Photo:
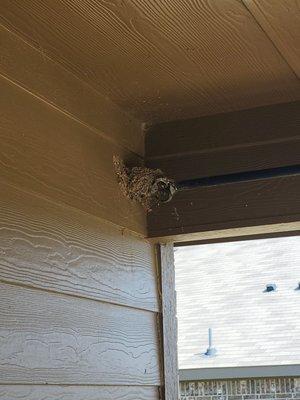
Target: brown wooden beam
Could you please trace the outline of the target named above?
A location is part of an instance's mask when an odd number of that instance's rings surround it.
[[[146,153],[147,165],[153,168],[160,168],[168,175],[177,181],[217,175],[279,167],[285,165],[299,164],[300,160],[300,102],[291,103],[268,106],[254,109],[194,119],[161,124],[150,128],[146,136]]]
[[[152,167],[161,168],[169,177],[178,181],[220,175],[274,168],[299,164],[300,158],[300,102],[291,103],[190,120],[167,123],[152,127],[147,134],[146,150],[147,164]],[[272,177],[255,181],[230,183],[211,187],[201,187],[177,193],[171,202],[163,205],[148,214],[148,233],[150,237],[159,237],[207,231],[292,222],[300,220],[300,175],[296,176]]]
[[[194,190],[179,192],[170,203],[166,203],[148,214],[148,233],[150,237],[157,237],[215,230],[281,223],[285,223],[300,220],[300,176],[294,177],[275,178],[259,181],[240,183],[216,187],[198,188]]]

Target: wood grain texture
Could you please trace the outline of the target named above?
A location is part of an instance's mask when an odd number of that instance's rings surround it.
[[[158,392],[156,387],[146,386],[135,387],[133,386],[118,386],[114,387],[92,386],[59,386],[37,385],[33,386],[27,385],[19,385],[15,386],[11,385],[0,385],[0,396],[1,400],[84,400],[158,400]]]
[[[288,223],[272,223],[264,225],[258,225],[234,228],[215,230],[188,233],[186,234],[178,234],[174,235],[151,238],[148,240],[154,243],[160,242],[165,244],[170,243],[175,243],[175,246],[182,245],[186,246],[194,243],[198,244],[204,242],[218,242],[240,240],[246,240],[251,237],[262,238],[286,236],[299,235],[300,231],[300,220]]]
[[[14,383],[43,384],[66,384],[129,385],[160,385],[160,378],[155,314],[145,311],[126,308],[78,298],[4,284],[0,284],[0,352],[1,356],[0,367],[0,382],[5,384]]]
[[[175,157],[148,160],[146,165],[152,168],[159,168],[169,177],[178,182],[183,180],[194,179],[211,176],[216,176],[248,171],[262,170],[284,166],[300,164],[300,137],[276,143],[268,143],[256,144],[240,148],[226,149],[220,149],[206,153],[205,152],[196,154],[184,155],[179,154]]]
[[[135,155],[103,139],[77,122],[3,78],[0,82],[1,98],[0,102],[1,110],[0,136],[1,140],[0,157],[0,164],[1,178],[12,184],[27,190],[38,193],[54,200],[82,210],[142,234],[145,232],[145,212],[140,206],[132,203],[122,195],[115,176],[112,160],[113,154],[118,154],[123,158],[140,162]]]
[[[191,154],[199,152],[208,152],[252,146],[257,144],[282,142],[300,137],[300,102],[291,102],[234,112],[178,121],[173,121],[154,125],[148,128],[146,138],[146,145],[147,159],[155,158],[175,156],[179,154]]]
[[[179,399],[179,379],[178,372],[177,335],[176,301],[175,282],[175,275],[174,254],[173,243],[159,245],[160,262],[161,272],[162,300],[163,326],[163,337],[164,359],[164,378],[165,400],[174,400]]]
[[[155,121],[172,120],[254,107],[261,105],[292,101],[300,98],[300,84],[293,72],[242,2],[234,0],[224,2],[203,0],[187,2],[168,0],[159,3],[155,0],[132,0],[124,2],[57,0],[40,1],[36,0],[3,0],[1,20],[6,27],[17,32],[45,54],[56,60],[127,111],[143,121]]]
[[[268,179],[264,180],[224,185],[196,189],[178,193],[170,203],[163,205],[148,215],[148,233],[150,237],[157,237],[199,232],[264,225],[293,222],[300,221],[300,176]]]
[[[1,57],[0,62],[0,73],[8,77],[20,85],[54,105],[105,138],[114,142],[142,156],[144,152],[144,137],[141,127],[141,123],[125,113],[107,98],[105,98],[73,74],[64,69],[61,65],[52,61],[42,52],[34,48],[24,41],[20,37],[0,26]]]
[[[177,181],[203,177],[272,168],[289,165],[295,165],[300,163],[300,102],[293,102],[231,113],[188,120],[166,123],[155,126],[148,130],[146,149],[147,165],[153,168],[160,168],[169,176]]]
[[[286,60],[297,76],[300,77],[300,4],[299,0],[274,1],[270,0],[243,0],[243,2],[263,29],[264,31],[270,38],[279,51]]]
[[[142,239],[131,235],[111,225],[77,211],[56,205],[3,184],[1,184],[0,211],[0,280],[4,281],[107,302],[156,311],[158,307],[154,253],[151,245]]]

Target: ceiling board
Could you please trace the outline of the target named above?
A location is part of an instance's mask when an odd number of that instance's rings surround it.
[[[300,78],[300,0],[276,0],[243,0],[244,3],[270,38],[275,45],[297,75]]]
[[[300,98],[300,84],[295,75],[243,3],[235,0],[200,0],[196,1],[168,0],[161,1],[149,0],[106,1],[102,0],[13,0],[2,0],[2,20],[4,25],[24,36],[44,53],[57,60],[114,102],[143,121],[158,122],[226,112],[269,104],[292,101]]]

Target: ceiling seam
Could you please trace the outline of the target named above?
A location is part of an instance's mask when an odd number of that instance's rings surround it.
[[[278,54],[288,67],[289,69],[296,78],[296,79],[300,79],[299,78],[297,74],[294,69],[287,60],[284,55],[278,47],[277,45],[268,33],[257,19],[251,10],[247,5],[247,4],[245,0],[240,0],[241,3],[244,7],[249,13],[255,22],[258,27],[260,28],[263,33],[267,38],[274,48]]]

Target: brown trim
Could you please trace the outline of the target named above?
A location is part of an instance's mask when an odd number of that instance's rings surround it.
[[[160,124],[149,128],[146,137],[146,159],[149,166],[159,168],[176,181],[188,181],[215,176],[255,172],[268,169],[289,167],[300,163],[300,102],[292,102],[218,115]],[[220,184],[210,187],[203,186],[178,192],[171,201],[148,214],[148,237],[167,237],[176,242],[176,237],[186,234],[276,224],[283,224],[300,221],[300,175],[281,177],[267,177],[261,180]]]
[[[159,168],[169,177],[177,181],[196,179],[212,176],[254,171],[277,168],[284,166],[290,166],[300,164],[300,136],[298,137],[288,138],[284,141],[276,143],[259,143],[252,146],[229,149],[222,149],[214,151],[192,154],[179,154],[175,156],[151,160],[147,159],[147,165],[152,168]],[[191,144],[193,143],[193,139],[191,139]]]
[[[243,236],[223,237],[213,239],[209,239],[197,240],[185,242],[175,242],[173,247],[180,247],[194,245],[201,245],[217,243],[233,242],[253,240],[284,237],[299,236],[300,234],[300,230],[294,230],[296,231],[279,232],[256,234]]]
[[[300,102],[291,103],[262,107],[249,110],[187,120],[160,124],[149,129],[146,136],[146,160],[148,167],[159,168],[167,175],[176,181],[219,175],[225,175],[240,172],[261,170],[299,164],[300,160]]]
[[[162,243],[193,243],[197,241],[212,240],[217,239],[217,241],[222,240],[225,238],[232,238],[238,237],[245,238],[249,236],[256,235],[266,235],[274,233],[284,233],[291,232],[291,233],[300,231],[300,220],[295,222],[274,224],[270,224],[253,226],[248,226],[237,228],[226,229],[218,230],[209,230],[202,232],[195,232],[187,234],[182,234],[165,236],[153,238],[148,239],[153,243],[157,243],[158,241]]]
[[[171,157],[181,155],[187,155],[199,153],[220,152],[226,150],[251,147],[257,145],[265,145],[269,143],[281,143],[299,137],[300,113],[300,101],[273,105],[244,110],[191,119],[168,122],[155,125],[148,128],[146,135],[146,157],[148,160]]]
[[[287,223],[300,221],[300,176],[273,178],[260,181],[248,182],[202,188],[180,192],[176,194],[172,201],[154,210],[148,214],[148,236],[153,237],[169,236],[245,227]]]

